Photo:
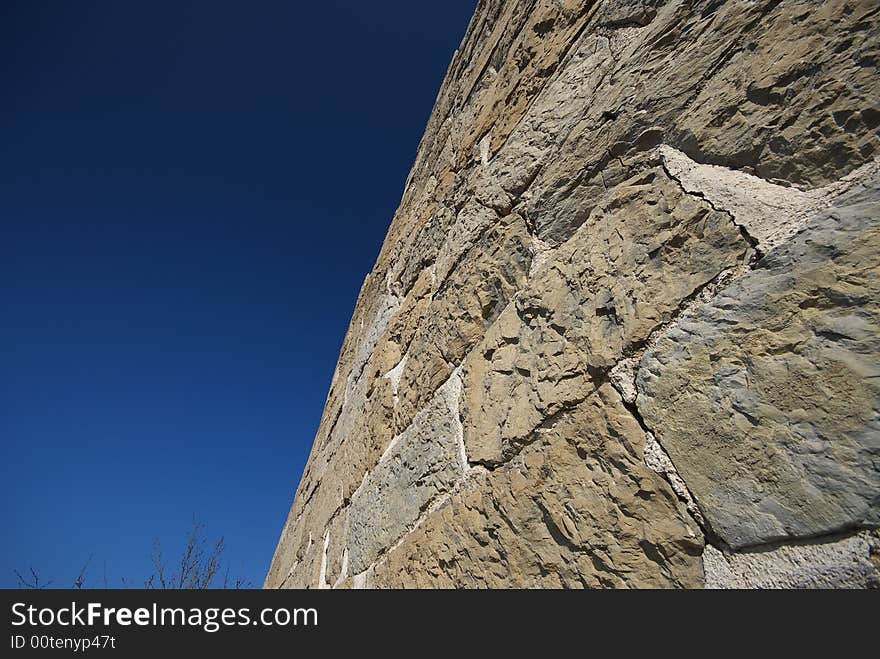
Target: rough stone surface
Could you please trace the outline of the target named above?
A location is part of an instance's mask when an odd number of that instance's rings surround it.
[[[706,587],[716,589],[741,588],[880,588],[880,577],[876,565],[876,557],[880,550],[880,539],[876,532],[862,532],[854,536],[826,542],[786,546],[771,546],[758,551],[734,554],[726,554],[708,544],[703,556]]]
[[[880,265],[880,176],[840,198],[834,207],[811,220],[797,236],[762,259],[757,266],[710,301],[686,314],[643,358],[638,377],[638,406],[647,426],[654,429],[717,534],[734,549],[787,538],[809,537],[854,528],[880,525]]]
[[[458,411],[459,376],[455,374],[438,392],[431,404],[419,413],[408,428],[390,445],[378,463],[352,497],[349,513],[349,564],[353,573],[362,572],[374,562],[380,554],[408,531],[417,521],[420,515],[438,495],[448,492],[462,476],[464,468],[461,457],[461,433]]]
[[[862,586],[875,584],[877,553],[865,560],[866,530],[878,526],[878,418],[877,215],[880,142],[880,9],[870,0],[482,0],[453,57],[381,252],[359,295],[335,370],[319,429],[266,580],[266,587],[539,587]]]
[[[555,251],[488,332],[485,339],[464,363],[463,421],[469,460],[489,466],[503,462],[527,439],[537,425],[583,399],[604,377],[604,372],[647,340],[651,333],[673,318],[680,305],[723,271],[746,260],[751,250],[728,216],[712,210],[705,201],[687,195],[657,167],[621,183],[572,236]]]
[[[680,506],[670,486],[643,463],[644,433],[607,383],[580,405],[560,417],[515,458],[493,471],[479,471],[377,567],[369,585],[380,587],[692,587],[702,585],[702,533]]]

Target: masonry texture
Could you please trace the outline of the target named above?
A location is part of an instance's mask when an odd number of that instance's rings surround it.
[[[481,0],[459,50],[455,52],[376,266],[364,282],[334,375],[320,428],[265,583],[266,587],[876,587],[880,584],[880,102],[880,7],[874,0],[597,0]]]

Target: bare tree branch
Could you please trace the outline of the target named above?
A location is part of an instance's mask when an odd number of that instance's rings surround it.
[[[159,538],[154,541],[150,559],[153,569],[151,574],[144,580],[144,588],[165,590],[184,589],[208,589],[213,587],[218,574],[224,571],[222,555],[226,545],[222,536],[209,545],[206,535],[206,525],[197,521],[194,515],[191,526],[186,536],[186,544],[182,552],[177,570],[169,569]],[[35,570],[31,566],[29,578],[25,578],[18,570],[14,570],[19,588],[30,589],[39,589],[48,587],[53,581],[42,582]],[[237,589],[254,587],[252,583],[239,577],[230,582],[229,568],[225,567],[224,577],[220,588],[226,589],[231,588]],[[73,581],[73,588],[80,589],[86,587],[86,573],[94,557],[93,553],[88,558],[77,576]],[[108,589],[107,566],[104,560],[103,567],[103,586]],[[130,586],[123,576],[121,582],[123,589]]]
[[[81,590],[85,582],[85,574],[87,569],[93,558],[93,554],[90,554],[73,584],[75,589]]]
[[[24,578],[18,570],[13,570],[18,580],[18,587],[22,589],[44,589],[53,583],[51,580],[47,582],[41,582],[37,573],[33,567],[28,567],[31,575],[30,580]]]

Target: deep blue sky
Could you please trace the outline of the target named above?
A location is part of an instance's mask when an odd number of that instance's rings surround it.
[[[16,586],[13,569],[37,568],[42,577],[67,587],[91,552],[95,557],[87,582],[100,587],[104,561],[111,584],[140,581],[149,568],[150,546],[157,536],[173,554],[195,513],[213,536],[225,535],[231,570],[261,585],[312,443],[342,340],[361,284],[375,261],[449,60],[464,32],[476,1],[259,1],[5,2],[0,5],[0,436],[3,449],[0,587]]]

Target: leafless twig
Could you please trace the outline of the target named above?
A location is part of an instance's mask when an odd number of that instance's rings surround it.
[[[225,546],[223,536],[210,544],[206,537],[206,524],[197,522],[194,516],[192,524],[186,538],[186,544],[181,556],[178,569],[169,568],[159,540],[155,539],[150,557],[153,571],[144,582],[144,589],[174,590],[179,589],[208,589],[214,587],[215,580],[223,568],[221,559]],[[38,589],[47,588],[53,581],[42,582],[35,570],[31,566],[30,577],[26,578],[18,570],[14,570],[19,588],[30,589]],[[252,583],[240,577],[230,581],[229,568],[226,567],[220,588],[227,589],[231,588],[238,589],[254,587]],[[86,587],[86,574],[94,555],[90,555],[77,576],[73,581],[73,588],[80,589]],[[103,588],[109,588],[106,561],[103,561]],[[128,588],[129,584],[123,576],[121,582],[123,588]]]
[[[29,579],[24,578],[18,570],[13,570],[18,580],[18,587],[22,589],[45,589],[54,582],[50,581],[46,582],[41,582],[37,573],[32,566],[29,569],[31,576]]]
[[[93,558],[93,554],[90,554],[77,577],[74,581],[73,585],[75,589],[80,590],[82,589],[85,582],[85,574],[87,569]]]

